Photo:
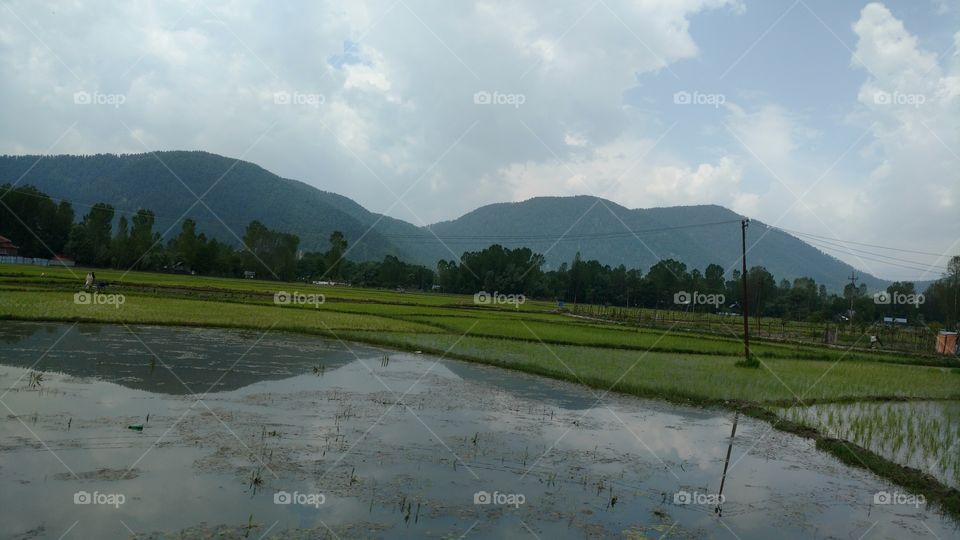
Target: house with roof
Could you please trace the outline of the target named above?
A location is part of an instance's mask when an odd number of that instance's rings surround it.
[[[18,256],[18,247],[9,239],[3,236],[0,236],[0,256]]]

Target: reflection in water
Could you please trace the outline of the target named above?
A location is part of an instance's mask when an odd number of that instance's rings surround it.
[[[811,442],[773,430],[749,417],[736,422],[728,412],[679,407],[612,394],[601,400],[589,389],[484,366],[350,345],[357,356],[334,343],[308,337],[175,328],[113,327],[70,326],[4,323],[0,335],[7,345],[0,353],[0,387],[8,412],[0,421],[0,517],[5,534],[57,538],[74,525],[69,537],[181,538],[286,536],[315,537],[437,537],[540,538],[687,537],[792,538],[833,537],[920,538],[932,530],[942,538],[957,536],[956,525],[923,506],[874,506],[874,493],[898,489],[815,450]],[[79,493],[125,496],[121,505],[73,504]],[[28,386],[30,367],[41,357],[36,369],[47,371],[39,389]],[[721,518],[711,497],[721,489],[726,497]],[[160,358],[151,369],[149,348]]]
[[[63,373],[78,377],[94,377],[128,387],[166,394],[197,394],[234,390],[261,381],[287,378],[311,369],[317,370],[345,364],[359,355],[372,355],[371,349],[358,345],[351,346],[353,353],[338,343],[297,335],[277,333],[263,335],[246,331],[225,331],[185,328],[119,326],[88,324],[67,325],[43,323],[5,323],[0,329],[0,342],[8,344],[0,358],[2,364]],[[54,349],[47,350],[59,338]]]

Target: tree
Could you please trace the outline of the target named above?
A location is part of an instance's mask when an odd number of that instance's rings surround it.
[[[61,253],[68,238],[74,217],[72,206],[65,200],[56,205],[49,196],[32,186],[22,186],[12,187],[9,183],[0,187],[0,235],[7,236],[19,249],[20,256],[29,257],[48,258]]]
[[[199,260],[200,255],[203,248],[203,244],[198,237],[196,231],[196,224],[193,219],[187,218],[182,222],[180,234],[172,241],[173,260],[176,267],[183,267],[189,270],[196,270],[198,266],[206,266],[206,264],[201,264]]]
[[[134,258],[133,267],[137,269],[151,269],[155,267],[153,260],[149,257],[152,251],[159,243],[159,234],[153,232],[153,227],[155,220],[155,215],[151,210],[143,209],[139,209],[132,219],[132,225],[130,233],[130,247],[131,253]]]
[[[946,297],[943,303],[948,327],[956,327],[960,316],[960,292],[960,255],[956,255],[951,258],[948,263],[944,281],[946,286]]]
[[[724,275],[724,268],[717,264],[711,263],[705,268],[704,275],[704,288],[706,293],[713,294],[723,293],[725,288]]]
[[[325,254],[320,252],[307,252],[297,261],[297,273],[299,278],[310,281],[319,279],[326,274],[327,267]]]
[[[947,269],[942,278],[930,285],[924,293],[925,298],[921,310],[926,320],[942,320],[945,324],[945,328],[956,329],[960,320],[960,280],[960,255],[951,257],[947,264]]]
[[[766,303],[775,301],[776,286],[776,282],[772,274],[762,266],[754,266],[748,270],[747,277],[747,287],[749,298],[749,306],[753,311],[754,315],[758,317],[762,314]]]
[[[80,223],[73,226],[70,232],[69,239],[64,249],[69,255],[73,256],[78,263],[96,266],[108,266],[112,260],[110,251],[112,222],[114,215],[114,209],[111,205],[104,203],[96,203],[84,217]]]
[[[346,239],[342,232],[338,231],[334,231],[329,238],[330,247],[325,255],[326,269],[326,276],[332,280],[338,280],[342,279],[343,263],[348,244]]]
[[[451,260],[440,260],[437,264],[437,281],[443,291],[448,292],[457,292],[461,290],[459,279],[459,270],[457,261]]]
[[[688,288],[691,280],[684,263],[671,259],[666,259],[658,262],[651,267],[647,274],[647,278],[656,292],[656,302],[659,307],[672,307],[674,303],[674,295]],[[687,290],[688,293],[695,292]]]
[[[110,246],[112,266],[116,268],[128,268],[134,261],[132,253],[128,227],[128,222],[125,216],[121,216],[118,221],[117,227],[117,231],[114,236]]]
[[[248,225],[244,235],[243,240],[246,250],[243,255],[243,261],[245,269],[254,271],[266,279],[275,278],[281,280],[290,280],[295,277],[297,268],[297,255],[300,238],[296,235],[272,231],[261,223],[255,220]]]

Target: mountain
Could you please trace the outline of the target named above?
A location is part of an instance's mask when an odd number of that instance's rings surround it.
[[[325,250],[331,231],[342,230],[352,245],[349,257],[354,260],[380,259],[388,254],[433,267],[439,259],[454,259],[465,251],[476,251],[496,242],[508,247],[526,246],[545,255],[547,266],[554,268],[573,259],[578,251],[583,258],[645,270],[660,259],[674,258],[701,270],[709,263],[722,264],[728,271],[740,267],[740,215],[720,206],[710,205],[641,209],[630,209],[597,197],[539,197],[516,203],[498,203],[481,207],[456,219],[421,228],[401,220],[370,212],[349,198],[317,189],[300,181],[282,178],[252,163],[200,151],[171,151],[154,153],[119,155],[0,156],[0,183],[31,184],[55,198],[71,200],[79,219],[95,202],[107,202],[128,216],[143,206],[156,212],[156,228],[168,236],[177,234],[181,219],[190,216],[207,235],[237,244],[247,224],[255,218],[271,228],[299,234],[303,250]],[[842,290],[853,267],[794,237],[753,220],[747,230],[748,266],[763,265],[778,279],[810,276],[834,291]],[[886,281],[858,272],[861,281],[873,290],[886,285]]]
[[[646,269],[661,259],[674,258],[702,271],[709,263],[721,264],[728,272],[741,267],[741,248],[740,215],[718,205],[685,206],[642,209],[629,209],[607,200],[588,196],[570,197],[538,197],[523,202],[493,204],[479,208],[455,220],[435,224],[429,227],[435,234],[460,250],[477,250],[490,243],[492,238],[503,238],[500,243],[508,247],[528,246],[546,256],[547,264],[552,266],[571,261],[578,251],[585,260],[596,259],[608,264]],[[764,266],[779,280],[784,278],[811,277],[832,290],[842,290],[853,267],[788,234],[751,219],[746,235],[748,267]],[[875,290],[889,282],[857,271],[860,282]],[[489,235],[489,239],[463,239],[464,235]],[[554,237],[565,232],[564,238],[559,241]]]
[[[13,182],[22,177],[21,184],[31,184],[55,198],[72,201],[78,219],[96,202],[108,202],[117,209],[117,214],[131,215],[139,208],[149,208],[156,213],[156,228],[168,237],[177,233],[182,219],[188,216],[197,222],[199,230],[210,236],[239,245],[246,226],[251,220],[259,220],[269,227],[298,234],[304,250],[326,249],[330,232],[340,229],[351,241],[364,237],[351,251],[350,257],[359,260],[382,258],[386,253],[424,259],[426,254],[411,250],[400,251],[382,233],[417,234],[420,229],[406,222],[372,213],[347,197],[319,190],[299,181],[282,178],[254,164],[200,151],[171,151],[128,155],[101,154],[88,156],[0,156],[0,184]],[[375,222],[376,229],[366,233]]]

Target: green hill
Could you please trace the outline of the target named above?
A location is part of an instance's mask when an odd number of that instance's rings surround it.
[[[487,244],[495,237],[504,238],[501,243],[509,247],[525,245],[546,254],[547,263],[554,266],[572,259],[579,250],[583,259],[596,259],[608,264],[647,269],[661,259],[673,258],[701,270],[711,263],[721,264],[729,271],[740,268],[741,242],[739,215],[721,206],[710,205],[639,209],[629,209],[607,200],[586,196],[571,197],[540,197],[517,203],[503,203],[484,206],[457,219],[432,225],[432,231],[459,250],[476,250]],[[763,265],[778,279],[808,276],[834,290],[842,290],[853,267],[784,232],[771,228],[758,221],[752,221],[747,232],[748,266]],[[886,284],[884,280],[858,272],[863,282],[873,289]],[[487,234],[490,238],[468,239],[462,236]],[[565,237],[558,242],[555,237],[564,233]]]
[[[571,261],[578,250],[584,259],[597,259],[606,264],[648,268],[660,259],[673,258],[685,262],[689,267],[703,269],[708,263],[718,263],[730,270],[739,267],[740,245],[739,214],[715,205],[641,209],[628,209],[613,202],[588,196],[564,197],[540,197],[517,203],[500,203],[483,206],[456,219],[423,228],[369,211],[347,197],[317,189],[300,181],[282,178],[254,164],[200,151],[170,151],[153,154],[69,156],[0,156],[0,183],[30,184],[58,199],[63,198],[73,202],[78,219],[96,202],[112,203],[120,214],[130,215],[142,206],[156,212],[158,231],[175,234],[183,217],[191,217],[206,234],[238,245],[247,224],[255,218],[272,228],[299,234],[303,250],[325,250],[331,231],[342,230],[352,245],[349,257],[355,260],[379,259],[388,254],[433,267],[439,259],[453,259],[455,253],[478,250],[496,242],[509,247],[527,246],[544,254],[550,267]],[[809,276],[833,290],[841,290],[852,267],[787,234],[753,220],[748,230],[748,266],[763,265],[779,279]],[[887,282],[863,273],[861,280],[873,290]]]

